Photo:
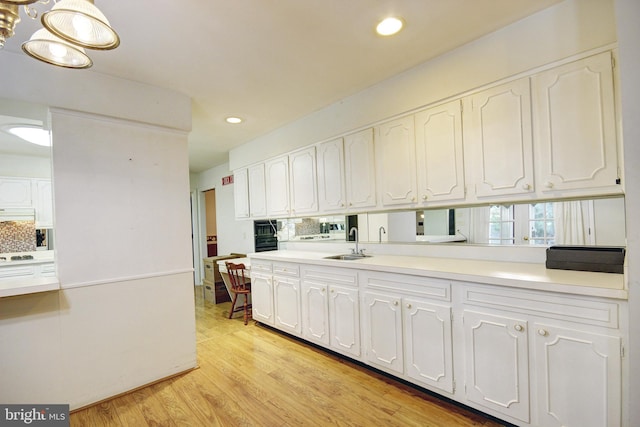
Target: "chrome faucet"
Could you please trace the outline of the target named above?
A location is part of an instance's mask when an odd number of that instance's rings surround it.
[[[359,245],[358,231],[357,227],[352,227],[349,232],[349,236],[355,235],[355,249],[356,250],[352,249],[352,253],[356,254],[360,254],[359,249],[358,245]]]
[[[385,230],[384,226],[380,226],[379,229],[379,243],[383,242],[382,241],[382,233],[386,234],[386,228]]]

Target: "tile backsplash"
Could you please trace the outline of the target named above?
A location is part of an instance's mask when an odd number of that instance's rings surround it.
[[[0,222],[0,253],[25,252],[36,251],[36,240],[35,221],[6,221],[4,222]]]

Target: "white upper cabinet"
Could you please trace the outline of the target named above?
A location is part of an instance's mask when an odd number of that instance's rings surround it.
[[[33,185],[34,195],[33,195],[36,218],[36,228],[53,228],[53,196],[52,183],[50,179],[33,179]]]
[[[315,147],[311,147],[306,149],[289,154],[290,185],[291,199],[291,215],[296,216],[302,214],[317,213],[318,209],[316,162],[316,154]]]
[[[471,173],[474,177],[475,191],[476,196],[481,197],[530,193],[534,191],[533,157],[531,120],[531,103],[529,79],[525,78],[482,91],[464,99],[465,123],[465,145]]]
[[[373,129],[369,128],[362,131],[349,135],[345,136],[344,141],[345,171],[345,186],[349,210],[357,210],[363,208],[370,208],[376,206],[375,158],[374,150]]]
[[[540,73],[532,78],[536,137],[537,143],[537,172],[542,192],[551,192],[559,190],[591,189],[590,194],[622,192],[622,186],[616,184],[618,177],[618,168],[612,59],[609,51]]]
[[[345,193],[344,148],[342,138],[337,139],[318,144],[317,149],[317,168],[318,190],[319,208],[321,212],[344,211],[346,206]]]
[[[265,170],[265,165],[262,163],[251,166],[248,169],[249,197],[249,201],[250,217],[265,217],[267,213],[266,206],[266,201]]]
[[[377,126],[376,157],[376,164],[378,175],[378,185],[382,206],[407,205],[417,202],[416,157],[414,127],[414,116],[406,116]]]
[[[415,140],[418,186],[418,201],[422,204],[442,200],[463,200],[465,195],[462,125],[461,100],[457,100],[419,112],[415,116]]]
[[[270,217],[279,217],[290,215],[289,195],[289,165],[288,156],[282,156],[265,162],[266,195],[267,207],[267,215]]]
[[[14,178],[8,177],[6,178],[0,178],[0,208],[9,207],[33,207],[32,192],[32,184],[30,179],[20,178]]]
[[[248,171],[246,168],[234,171],[234,197],[235,219],[244,219],[249,218],[250,214],[249,201],[249,194]]]

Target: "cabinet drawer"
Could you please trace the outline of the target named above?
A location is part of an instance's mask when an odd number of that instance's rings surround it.
[[[318,266],[303,266],[302,271],[302,276],[304,280],[325,283],[340,285],[344,286],[357,287],[358,283],[357,276],[357,270],[334,268],[329,268]]]
[[[255,260],[251,260],[251,271],[258,272],[267,273],[271,273],[272,271],[272,266],[271,262],[261,261]]]
[[[300,273],[300,268],[298,264],[288,263],[273,263],[273,274],[276,275],[290,277],[299,277]]]
[[[400,274],[382,273],[368,274],[370,273],[361,273],[361,279],[368,289],[380,290],[389,292],[398,293],[399,291],[408,296],[416,296],[445,301],[451,301],[451,285],[449,281],[438,279]]]
[[[619,307],[617,303],[584,299],[578,297],[547,295],[532,293],[526,293],[521,291],[515,292],[502,290],[465,288],[464,292],[463,301],[466,304],[491,308],[512,312],[523,313],[550,318],[612,328],[619,328]]]
[[[215,282],[214,277],[214,267],[212,262],[205,262],[203,263],[204,267],[204,279],[210,282]]]

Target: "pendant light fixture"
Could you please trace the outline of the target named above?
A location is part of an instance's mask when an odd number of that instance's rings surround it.
[[[50,10],[42,14],[41,21],[44,28],[36,31],[31,38],[22,45],[22,50],[31,57],[53,65],[69,68],[87,68],[92,65],[92,61],[86,54],[84,49],[107,50],[114,49],[120,45],[119,35],[114,31],[106,17],[94,4],[94,0],[53,0],[54,4]],[[5,39],[13,36],[15,27],[20,21],[19,6],[24,6],[25,13],[32,19],[38,18],[38,12],[34,6],[29,6],[34,3],[47,4],[52,0],[0,0],[0,50],[4,45]]]
[[[56,36],[71,43],[85,48],[103,50],[108,50],[116,48],[120,42],[118,35],[111,27],[105,15],[94,5],[92,0],[61,0],[54,5],[52,9],[42,15],[42,25]]]
[[[28,42],[22,43],[22,48],[24,52],[34,58],[50,64],[68,68],[82,69],[91,67],[92,61],[86,54],[83,48],[72,44],[55,36],[44,27],[34,33]]]

